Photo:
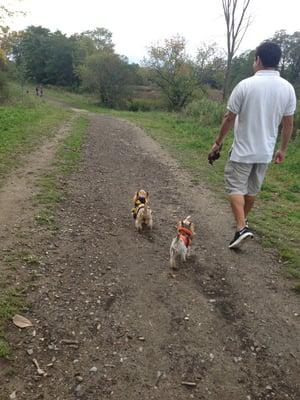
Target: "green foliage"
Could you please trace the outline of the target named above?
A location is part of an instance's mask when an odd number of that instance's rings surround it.
[[[208,44],[204,44],[198,49],[196,58],[195,67],[196,75],[198,80],[201,85],[208,85],[213,88],[218,89],[222,89],[224,83],[224,79],[226,66],[226,62],[222,53],[218,48],[216,43]]]
[[[69,85],[74,81],[73,61],[72,52],[73,50],[71,41],[59,31],[52,33],[47,29],[40,26],[38,27],[30,26],[23,32],[22,36],[18,38],[18,42],[13,46],[13,52],[18,66],[23,63],[28,78],[38,83],[48,83],[60,85]]]
[[[126,60],[118,55],[110,52],[100,52],[92,55],[88,58],[85,65],[81,69],[81,73],[80,73],[83,85],[87,89],[97,95],[104,106],[111,107],[119,107],[130,96],[130,84],[132,83],[133,77],[132,71]]]
[[[158,110],[156,111],[166,110],[167,106],[163,100],[161,99],[144,99],[140,98],[138,99],[133,99],[129,101],[127,105],[127,109],[130,111],[134,111],[135,112],[140,111],[144,112],[149,111],[153,111]]]
[[[300,31],[297,31],[292,34],[287,34],[285,30],[282,30],[275,33],[271,40],[279,44],[282,50],[282,57],[280,65],[280,72],[283,77],[287,79],[293,84],[300,90]]]
[[[112,33],[108,30],[105,28],[99,28],[99,27],[91,31],[86,31],[80,34],[80,37],[82,37],[90,39],[94,46],[95,50],[103,52],[114,52],[114,45],[112,41]]]
[[[151,46],[148,51],[148,59],[144,61],[150,73],[149,78],[160,87],[168,102],[171,109],[176,110],[180,109],[185,106],[185,105],[191,97],[197,83],[195,75],[193,63],[189,59],[185,51],[186,43],[184,38],[177,36],[173,37],[173,38],[165,40],[163,46]]]
[[[225,110],[224,104],[219,102],[213,101],[205,97],[200,98],[202,99],[195,100],[188,104],[185,109],[185,114],[196,119],[199,123],[205,126],[213,126],[221,123]]]
[[[0,104],[4,103],[8,98],[9,94],[8,84],[6,74],[0,71]]]
[[[233,57],[231,68],[229,79],[229,87],[231,91],[240,81],[249,77],[253,75],[253,68],[254,56],[255,52],[253,51],[246,51],[240,55],[234,58]]]

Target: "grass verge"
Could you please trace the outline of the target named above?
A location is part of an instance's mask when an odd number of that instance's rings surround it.
[[[55,135],[55,127],[70,115],[70,111],[53,106],[40,99],[31,98],[26,100],[23,104],[12,104],[0,107],[0,184],[2,183],[5,176],[14,168],[21,165],[23,160],[32,150],[40,145],[42,141]]]
[[[75,119],[72,128],[71,133],[67,136],[62,145],[57,152],[52,167],[38,182],[39,192],[36,197],[37,203],[43,206],[36,216],[36,220],[39,225],[43,225],[52,231],[56,231],[57,227],[55,219],[55,206],[66,198],[67,195],[65,187],[65,177],[69,175],[76,167],[81,157],[81,148],[84,140],[88,125],[88,120],[86,116],[81,115]]]
[[[54,216],[54,206],[58,203],[66,196],[65,185],[61,180],[71,173],[78,163],[81,153],[81,148],[87,127],[88,121],[85,116],[80,116],[74,120],[71,132],[66,138],[56,154],[51,171],[43,176],[39,182],[40,192],[37,197],[38,203],[42,205],[42,210],[37,214],[36,219],[39,224],[42,224],[52,231],[56,230],[56,222]],[[5,334],[5,326],[8,320],[16,313],[21,311],[24,306],[24,297],[21,290],[11,289],[7,278],[4,273],[0,281],[0,357],[8,357],[11,352],[9,344]],[[26,252],[16,249],[12,251],[6,251],[4,258],[5,263],[9,264],[10,270],[15,269],[19,263],[33,268],[39,264],[40,260],[38,256],[27,251]],[[31,282],[23,282],[22,286],[24,287]],[[32,273],[30,279],[32,280],[34,276]]]

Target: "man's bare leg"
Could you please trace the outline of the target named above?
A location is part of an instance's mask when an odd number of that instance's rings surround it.
[[[240,194],[232,194],[229,196],[232,210],[236,223],[236,230],[239,231],[245,227],[245,207],[246,203],[245,200],[245,196]]]
[[[245,202],[244,209],[245,219],[246,219],[250,211],[253,207],[255,200],[256,196],[250,195],[245,195],[244,198]]]

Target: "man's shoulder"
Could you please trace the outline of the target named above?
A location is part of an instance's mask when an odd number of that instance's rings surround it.
[[[293,86],[289,81],[284,78],[280,76],[278,78],[280,83],[285,86],[294,91],[294,87]]]
[[[237,87],[241,88],[246,87],[250,85],[251,85],[251,83],[255,81],[255,76],[251,76],[249,77],[244,79],[239,82],[236,86]]]

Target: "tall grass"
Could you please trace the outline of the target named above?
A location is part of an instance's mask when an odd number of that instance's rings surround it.
[[[195,119],[201,124],[205,126],[215,126],[220,123],[224,114],[225,110],[225,106],[223,103],[211,100],[205,97],[192,101],[185,109],[185,113],[186,115]]]

